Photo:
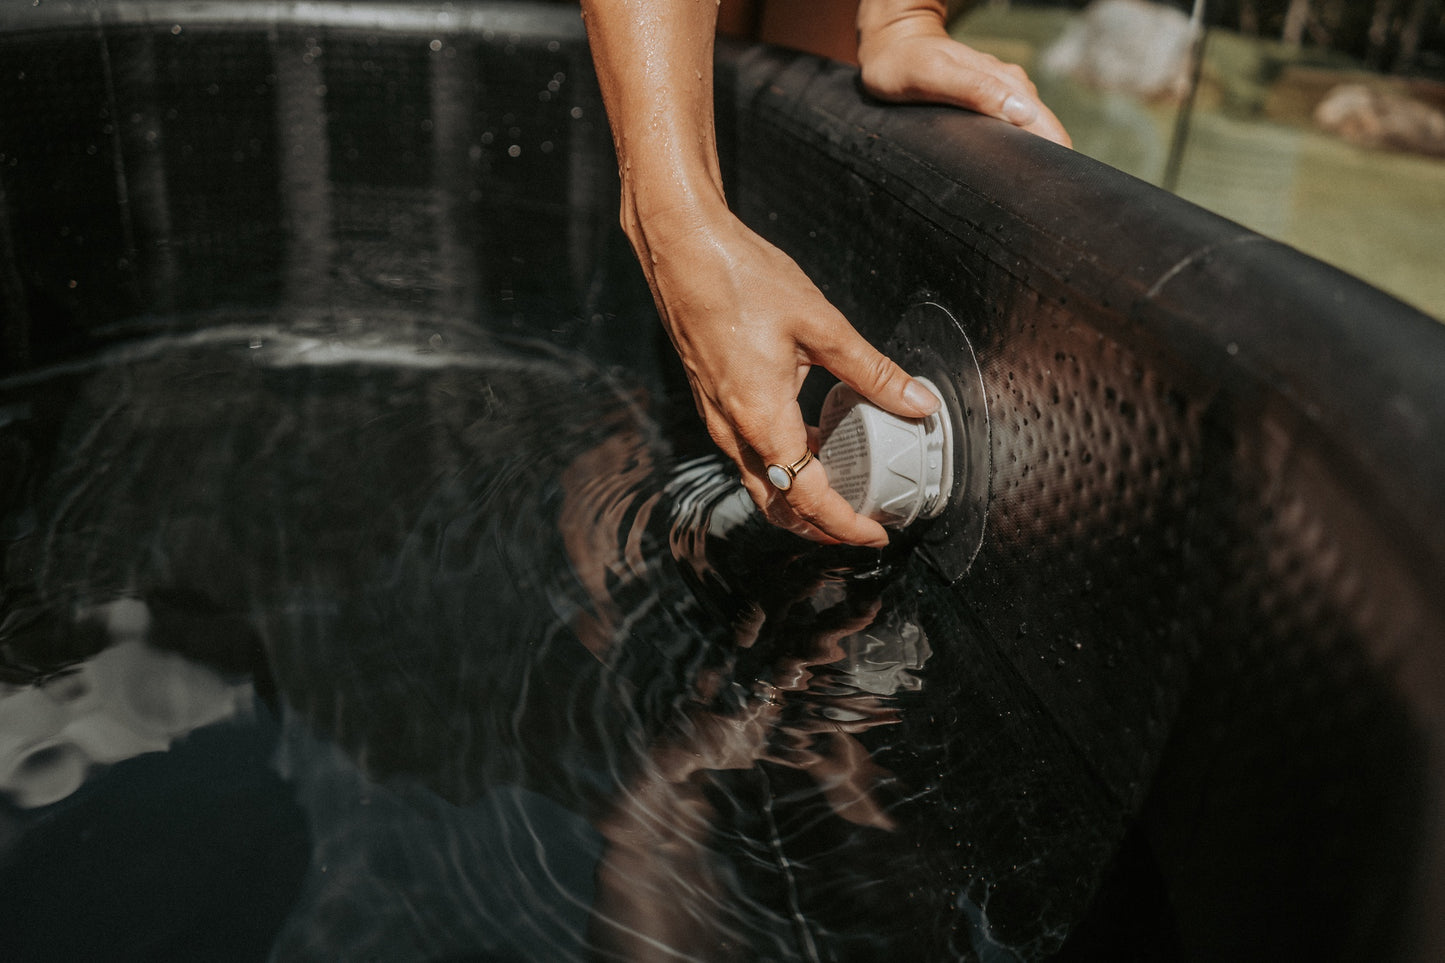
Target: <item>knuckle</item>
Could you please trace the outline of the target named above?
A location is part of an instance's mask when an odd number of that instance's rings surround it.
[[[780,498],[770,497],[767,505],[759,505],[765,516],[773,525],[805,538],[812,536],[814,530],[812,526],[800,517]]]
[[[705,429],[709,437],[717,446],[725,451],[732,451],[733,433],[726,423],[715,415],[705,414],[703,418]]]
[[[861,78],[865,88],[870,94],[881,99],[890,101],[899,99],[903,96],[902,91],[903,83],[898,70],[891,61],[886,60],[882,62],[871,61],[862,65]]]
[[[959,49],[955,44],[949,43],[928,45],[917,53],[915,60],[923,70],[932,71],[956,71],[959,66]]]
[[[921,52],[913,63],[913,68],[908,75],[908,97],[918,100],[932,99],[941,95],[952,83],[952,79],[958,75],[960,66],[950,50],[943,48],[930,48]]]
[[[759,444],[766,440],[768,427],[771,421],[767,414],[748,407],[727,414],[732,426],[730,433],[734,432],[750,447],[762,455],[768,450],[765,444]]]
[[[813,525],[817,526],[824,517],[824,502],[815,494],[804,491],[793,494],[788,503],[793,513],[799,518]]]
[[[986,110],[1001,110],[1003,105],[1013,92],[1011,88],[996,77],[991,76],[981,79],[978,85],[978,101],[980,106]]]
[[[779,523],[777,508],[772,493],[766,492],[759,486],[755,484],[744,484],[756,507],[771,521],[775,524]]]
[[[1037,87],[1024,69],[1015,65],[1008,65],[1006,72],[1008,79],[1019,89],[1025,92],[1032,97],[1037,97]]]
[[[864,359],[859,367],[860,379],[872,393],[878,393],[900,387],[904,376],[902,369],[893,361],[881,353],[874,352]]]

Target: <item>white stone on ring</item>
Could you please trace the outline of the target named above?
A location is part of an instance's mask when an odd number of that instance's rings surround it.
[[[766,469],[768,478],[772,485],[780,491],[786,491],[790,490],[798,473],[813,459],[813,453],[806,449],[804,455],[796,461],[790,465],[769,464]]]

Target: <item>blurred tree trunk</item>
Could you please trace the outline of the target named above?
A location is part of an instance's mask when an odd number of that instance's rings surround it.
[[[1259,36],[1259,17],[1258,10],[1255,0],[1241,0],[1239,16],[1239,29],[1242,34],[1253,37]]]
[[[1375,0],[1367,36],[1366,63],[1378,68],[1385,64],[1388,56],[1388,49],[1394,33],[1395,7],[1395,0]]]
[[[1309,20],[1310,10],[1310,0],[1290,0],[1285,16],[1280,39],[1287,45],[1293,47],[1301,46],[1305,30]]]
[[[1429,15],[1438,5],[1438,0],[1415,0],[1408,16],[1400,31],[1397,57],[1394,66],[1397,71],[1413,66],[1418,56],[1422,34]]]

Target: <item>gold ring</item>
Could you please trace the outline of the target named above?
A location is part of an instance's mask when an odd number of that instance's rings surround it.
[[[813,459],[813,453],[806,449],[804,455],[796,461],[789,465],[769,464],[766,468],[767,476],[772,485],[780,491],[786,491],[790,490],[798,473]]]
[[[781,688],[771,684],[758,680],[753,683],[752,690],[753,697],[764,704],[775,707],[783,705]]]

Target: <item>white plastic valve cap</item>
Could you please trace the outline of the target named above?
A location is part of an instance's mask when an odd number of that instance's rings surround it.
[[[857,392],[842,383],[834,387],[825,400],[819,421],[823,442],[818,455],[827,470],[830,483],[857,512],[890,527],[903,527],[918,519],[936,516],[946,505],[953,486],[952,424],[940,393],[932,381],[916,378],[940,398],[940,409],[924,419],[908,419],[886,412],[863,399]]]

